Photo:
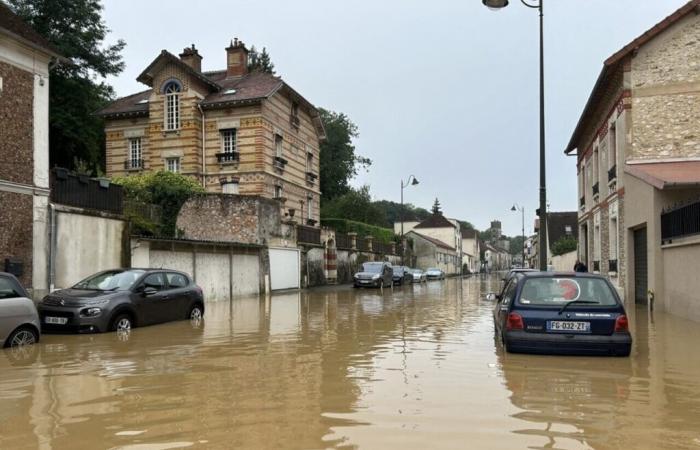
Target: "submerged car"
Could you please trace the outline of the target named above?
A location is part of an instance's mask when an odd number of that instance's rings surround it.
[[[415,283],[427,282],[427,278],[425,272],[419,269],[409,269],[409,271],[412,277],[412,282]]]
[[[428,268],[425,272],[426,278],[429,280],[435,280],[433,279],[441,280],[445,278],[445,272],[438,268]]]
[[[411,283],[413,280],[412,276],[410,273],[408,268],[404,266],[392,266],[393,274],[393,285],[402,285],[406,283]]]
[[[529,272],[510,279],[501,294],[489,294],[488,298],[496,301],[494,312],[495,333],[508,352],[521,353],[628,356],[631,350],[632,338],[628,328],[628,318],[619,296],[608,280],[601,276],[571,273],[561,274],[545,272]]]
[[[36,307],[26,291],[21,285],[15,276],[4,272],[0,272],[0,341],[3,347],[19,347],[33,344],[38,342],[40,338],[40,322]]]
[[[363,263],[360,271],[354,275],[354,287],[391,287],[393,284],[393,267],[387,262],[367,262]]]
[[[54,292],[45,297],[37,306],[43,330],[63,332],[90,332],[127,331],[134,327],[186,319],[201,320],[204,313],[204,300],[202,291],[187,274],[173,270],[155,269],[118,269],[98,273],[78,283],[71,288]]]

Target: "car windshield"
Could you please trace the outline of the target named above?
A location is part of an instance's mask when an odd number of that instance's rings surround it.
[[[127,270],[125,271],[112,271],[102,272],[87,278],[72,287],[76,289],[80,289],[106,291],[122,291],[130,289],[136,281],[145,271],[141,270]]]
[[[422,271],[418,269],[415,269],[411,270],[411,273],[416,274],[421,274],[422,272]]]
[[[393,271],[394,275],[401,275],[403,274],[405,270],[403,267],[399,266],[394,266]]]
[[[439,269],[435,268],[430,268],[428,269],[427,270],[427,271],[434,272],[439,271]]]
[[[362,266],[362,270],[363,272],[376,273],[381,273],[383,265],[382,264],[372,263],[364,263]]]
[[[576,302],[582,306],[617,306],[617,301],[610,287],[604,280],[595,278],[551,277],[544,278],[530,278],[525,281],[519,300],[519,305],[532,306],[549,306],[560,307],[570,302]]]

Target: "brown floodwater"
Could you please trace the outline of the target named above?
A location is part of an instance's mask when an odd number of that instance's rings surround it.
[[[0,449],[173,449],[177,448],[296,449],[345,448],[390,449],[544,449],[700,449],[700,325],[677,317],[632,308],[630,312],[635,342],[631,358],[549,357],[505,354],[494,342],[490,302],[484,300],[485,293],[499,289],[497,277],[475,277],[381,291],[335,287],[209,304],[203,324],[180,322],[132,330],[131,335],[48,335],[30,351],[20,354],[0,350]]]

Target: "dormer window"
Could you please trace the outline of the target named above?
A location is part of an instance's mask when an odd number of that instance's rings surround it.
[[[178,130],[180,127],[180,101],[181,85],[175,81],[170,81],[165,86],[163,90],[165,97],[165,127],[166,131]]]

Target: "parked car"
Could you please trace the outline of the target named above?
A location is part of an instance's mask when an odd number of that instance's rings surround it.
[[[401,285],[411,283],[413,280],[412,276],[407,267],[403,266],[392,266],[393,272],[393,285]]]
[[[204,300],[202,291],[187,274],[173,270],[157,269],[119,269],[101,272],[87,278],[71,288],[57,291],[48,295],[39,303],[38,309],[43,331],[93,332],[127,331],[134,327],[186,319],[201,320],[204,314]]]
[[[434,279],[441,280],[445,278],[445,272],[438,268],[428,268],[425,272],[427,280],[432,280]]]
[[[536,269],[522,268],[517,268],[515,269],[511,269],[506,276],[502,278],[503,283],[503,287],[506,287],[505,286],[511,278],[517,275],[530,272],[537,272],[537,270]]]
[[[411,274],[412,278],[412,282],[415,283],[427,282],[427,278],[425,272],[419,269],[408,269]]]
[[[26,291],[21,285],[15,276],[4,272],[0,272],[0,343],[5,347],[19,347],[39,343],[40,335],[40,322],[36,307]]]
[[[393,283],[393,269],[390,263],[386,262],[366,262],[363,263],[360,271],[354,275],[354,287],[391,287]]]
[[[617,293],[608,280],[598,275],[570,273],[529,272],[513,278],[508,282],[502,294],[490,294],[486,297],[497,302],[493,311],[496,336],[509,352],[558,354],[599,355],[629,356],[631,350],[632,338],[628,329],[628,320],[623,306]]]

